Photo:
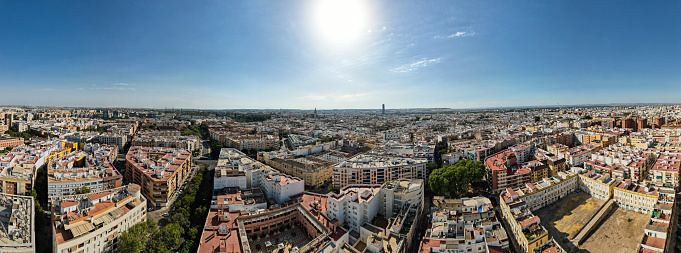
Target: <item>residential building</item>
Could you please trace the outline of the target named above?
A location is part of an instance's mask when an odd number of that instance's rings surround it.
[[[248,212],[256,212],[260,210],[264,211],[267,207],[267,202],[264,194],[261,189],[255,189],[241,190],[237,187],[231,187],[222,189],[223,194],[213,196],[210,207],[212,209],[225,209],[231,212],[237,211],[239,212],[243,211]]]
[[[120,187],[122,184],[122,176],[111,162],[116,158],[117,152],[117,147],[113,146],[94,144],[88,144],[84,150],[78,150],[56,159],[48,164],[48,196],[59,196],[76,194],[76,190],[80,190],[83,186],[94,192],[104,191]]]
[[[339,189],[351,184],[382,184],[386,182],[398,179],[425,179],[427,171],[426,169],[427,159],[419,158],[405,158],[385,157],[361,154],[333,166],[333,181],[334,187]]]
[[[104,133],[100,135],[99,135],[97,139],[98,142],[102,144],[110,145],[114,145],[118,147],[119,151],[123,151],[128,139],[126,138],[129,136],[122,134]]]
[[[530,210],[534,211],[550,204],[558,200],[579,189],[579,177],[577,173],[568,171],[564,172],[559,172],[554,176],[544,178],[537,182],[533,183],[527,183],[514,191],[518,194],[519,199],[526,203],[526,204]]]
[[[64,142],[57,140],[40,142],[29,145],[22,145],[14,147],[11,152],[0,156],[0,192],[9,194],[24,195],[32,189],[35,182],[38,168],[49,162],[53,159],[57,158],[71,151],[72,148],[64,147]]]
[[[269,165],[282,172],[300,178],[304,180],[306,186],[315,187],[320,187],[332,181],[333,173],[332,166],[335,163],[311,156],[303,157],[290,159],[280,159],[278,158],[270,159]]]
[[[679,186],[679,171],[681,167],[681,154],[675,153],[660,153],[657,159],[650,169],[648,175],[649,182],[657,186],[662,187],[666,187],[675,188]]]
[[[614,179],[607,175],[601,173],[597,173],[594,169],[589,171],[581,174],[579,174],[580,180],[579,189],[601,200],[606,201],[612,197],[613,191],[614,186],[616,182]]]
[[[201,150],[203,146],[201,145],[199,137],[194,135],[182,136],[180,131],[138,131],[131,142],[131,146],[156,147],[161,147],[185,149],[192,151],[197,149]]]
[[[140,193],[141,187],[135,183],[107,191],[78,195],[55,197],[51,199],[53,213],[51,218],[52,238],[52,244],[53,252],[63,253],[70,252],[113,252],[117,247],[119,235],[135,224],[146,221],[146,198]]]
[[[560,152],[561,155],[566,161],[569,166],[582,166],[584,162],[591,158],[591,154],[600,149],[600,146],[595,145],[591,144],[587,144],[568,149]]]
[[[264,187],[267,197],[276,201],[276,203],[283,203],[290,200],[292,196],[300,194],[305,192],[304,181],[299,178],[280,173],[270,173],[265,176],[265,180]]]
[[[516,154],[510,149],[487,158],[485,163],[487,174],[487,178],[490,182],[493,193],[509,187],[516,188],[526,183],[531,182],[531,177],[532,169],[529,167],[522,167],[518,162]]]
[[[0,137],[0,149],[4,149],[8,147],[13,147],[24,144],[24,142],[23,138],[13,137]]]
[[[185,182],[189,174],[191,165],[191,153],[185,149],[162,148],[133,146],[129,150],[126,156],[126,165],[125,176],[128,181],[140,185],[142,193],[151,204],[160,207],[164,207],[176,197],[179,189]]]
[[[540,248],[549,242],[548,232],[541,224],[541,219],[533,214],[529,206],[520,198],[518,193],[510,188],[508,188],[500,193],[500,197],[501,216],[506,220],[509,226],[508,230],[519,244],[520,249],[516,249],[521,253],[534,253],[536,249]]]
[[[495,212],[493,206],[488,198],[480,197],[453,199],[448,199],[441,196],[434,196],[433,203],[431,209],[432,219],[422,241],[420,243],[419,253],[442,252],[470,252],[479,253],[497,251],[495,252],[509,251],[509,242],[507,234],[500,222],[495,216]]]

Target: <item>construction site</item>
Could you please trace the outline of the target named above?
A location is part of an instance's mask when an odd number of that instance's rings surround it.
[[[554,238],[566,251],[573,252],[581,250],[594,253],[619,252],[636,252],[644,234],[645,225],[650,219],[649,215],[639,213],[621,209],[614,205],[606,210],[604,206],[606,202],[581,191],[577,191],[549,205],[534,212],[538,216],[549,233],[549,237]],[[600,224],[592,220],[602,208],[603,212],[599,218]],[[591,223],[590,232],[583,228],[589,223]],[[581,244],[577,243],[575,238],[581,235]]]

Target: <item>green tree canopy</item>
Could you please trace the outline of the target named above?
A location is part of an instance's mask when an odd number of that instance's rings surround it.
[[[453,165],[434,170],[430,175],[428,181],[431,189],[435,194],[453,197],[458,197],[470,190],[471,185],[482,181],[485,173],[485,168],[482,162],[467,160],[463,160]]]

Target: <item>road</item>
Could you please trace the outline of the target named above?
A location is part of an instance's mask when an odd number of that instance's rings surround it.
[[[147,211],[147,218],[148,218],[156,222],[158,227],[160,228],[164,226],[168,223],[168,217],[163,217],[163,213],[168,213],[171,217],[173,210],[173,206],[175,201],[180,198],[181,194],[176,194],[174,198],[171,199],[166,207],[156,208],[152,211]],[[201,160],[194,158],[192,165],[192,169],[185,182],[187,182],[179,189],[183,191],[189,184],[196,174],[199,168],[204,164],[208,164],[208,170],[214,169],[217,163],[217,160]]]

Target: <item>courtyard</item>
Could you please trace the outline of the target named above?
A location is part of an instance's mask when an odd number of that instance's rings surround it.
[[[295,225],[289,229],[269,235],[262,237],[255,238],[251,237],[249,241],[251,251],[256,253],[261,252],[291,252],[292,247],[299,247],[299,248],[308,243],[311,239],[304,233],[302,229]],[[281,243],[285,244],[282,250],[277,246]]]

